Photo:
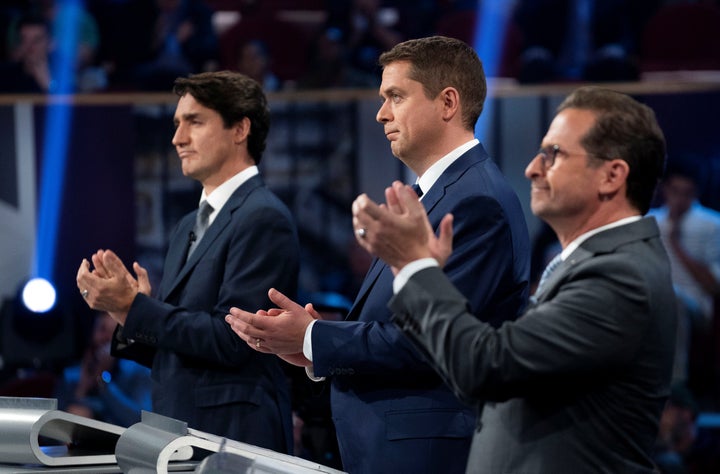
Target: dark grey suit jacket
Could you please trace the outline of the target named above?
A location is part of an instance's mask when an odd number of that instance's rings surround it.
[[[652,472],[651,449],[656,437],[660,412],[669,393],[676,326],[675,304],[668,260],[654,218],[645,219],[604,231],[589,238],[564,261],[522,317],[495,330],[466,311],[466,301],[437,267],[418,271],[391,302],[395,322],[432,360],[435,368],[462,398],[489,400],[475,434],[467,471],[492,474],[521,473]]]
[[[162,279],[155,299],[139,293],[131,307],[122,333],[126,340],[114,338],[114,354],[152,366],[154,412],[187,422],[190,428],[288,453],[292,445],[290,401],[285,375],[276,356],[255,352],[234,333],[223,319],[233,305],[252,312],[273,306],[267,296],[267,289],[273,287],[289,295],[296,294],[299,263],[299,245],[292,217],[280,200],[265,187],[260,176],[255,176],[241,185],[222,208],[187,262],[188,236],[193,227],[196,211],[184,217],[172,233]]]

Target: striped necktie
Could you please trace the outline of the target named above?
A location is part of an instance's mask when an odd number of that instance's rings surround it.
[[[550,276],[563,261],[562,257],[560,252],[548,263],[541,276],[536,292],[536,294],[540,292],[543,285],[547,280]]]

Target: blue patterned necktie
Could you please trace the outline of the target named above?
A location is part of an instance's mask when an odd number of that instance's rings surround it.
[[[536,294],[540,292],[543,285],[550,276],[563,261],[560,253],[558,253],[548,264],[544,270],[541,276],[536,292]]]
[[[200,206],[196,216],[196,222],[193,231],[193,240],[191,241],[188,253],[188,259],[198,245],[209,225],[209,215],[212,213],[213,209],[208,201],[203,201]]]

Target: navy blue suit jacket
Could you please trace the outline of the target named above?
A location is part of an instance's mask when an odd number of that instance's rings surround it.
[[[313,360],[315,376],[331,376],[331,404],[344,468],[352,473],[404,472],[464,472],[475,423],[475,412],[458,400],[426,361],[390,321],[391,313],[387,305],[392,296],[392,271],[382,261],[374,260],[346,321],[336,322],[317,321],[312,330]],[[530,244],[522,210],[516,195],[481,145],[477,145],[454,162],[421,198],[435,230],[447,212],[454,213],[454,250],[444,270],[470,302],[472,312],[485,321],[498,325],[505,319],[519,314],[527,301],[528,289]]]
[[[233,305],[253,312],[271,306],[266,290],[272,286],[289,295],[296,294],[299,263],[299,247],[296,230],[289,212],[279,199],[265,187],[260,176],[255,176],[240,186],[222,208],[191,256],[186,262],[190,234],[197,210],[181,219],[172,233],[163,276],[156,299],[139,294],[133,302],[119,341],[116,333],[114,354],[137,360],[152,367],[154,412],[187,422],[190,428],[288,453],[292,445],[290,400],[286,380],[277,357],[254,351],[234,333],[223,319]]]

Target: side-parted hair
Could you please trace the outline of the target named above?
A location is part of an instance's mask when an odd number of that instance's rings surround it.
[[[434,99],[445,87],[454,87],[459,92],[462,115],[462,121],[467,129],[473,130],[482,111],[487,92],[486,80],[482,63],[474,50],[461,40],[442,36],[434,36],[409,40],[396,45],[390,50],[381,54],[378,62],[383,68],[392,63],[400,61],[410,62],[409,78],[422,84],[427,98]]]
[[[270,125],[270,113],[267,99],[259,83],[246,75],[230,71],[219,71],[202,73],[179,78],[174,81],[173,92],[180,97],[189,94],[200,104],[217,112],[222,118],[225,128],[229,128],[246,117],[250,120],[251,125],[248,140],[248,152],[257,165],[260,161],[265,147]]]
[[[595,86],[576,88],[558,107],[557,112],[567,109],[581,109],[593,112],[597,120],[580,142],[589,154],[606,160],[620,158],[630,166],[627,181],[627,197],[630,203],[644,215],[649,210],[655,190],[664,172],[666,157],[666,145],[664,135],[651,108],[625,94]]]

